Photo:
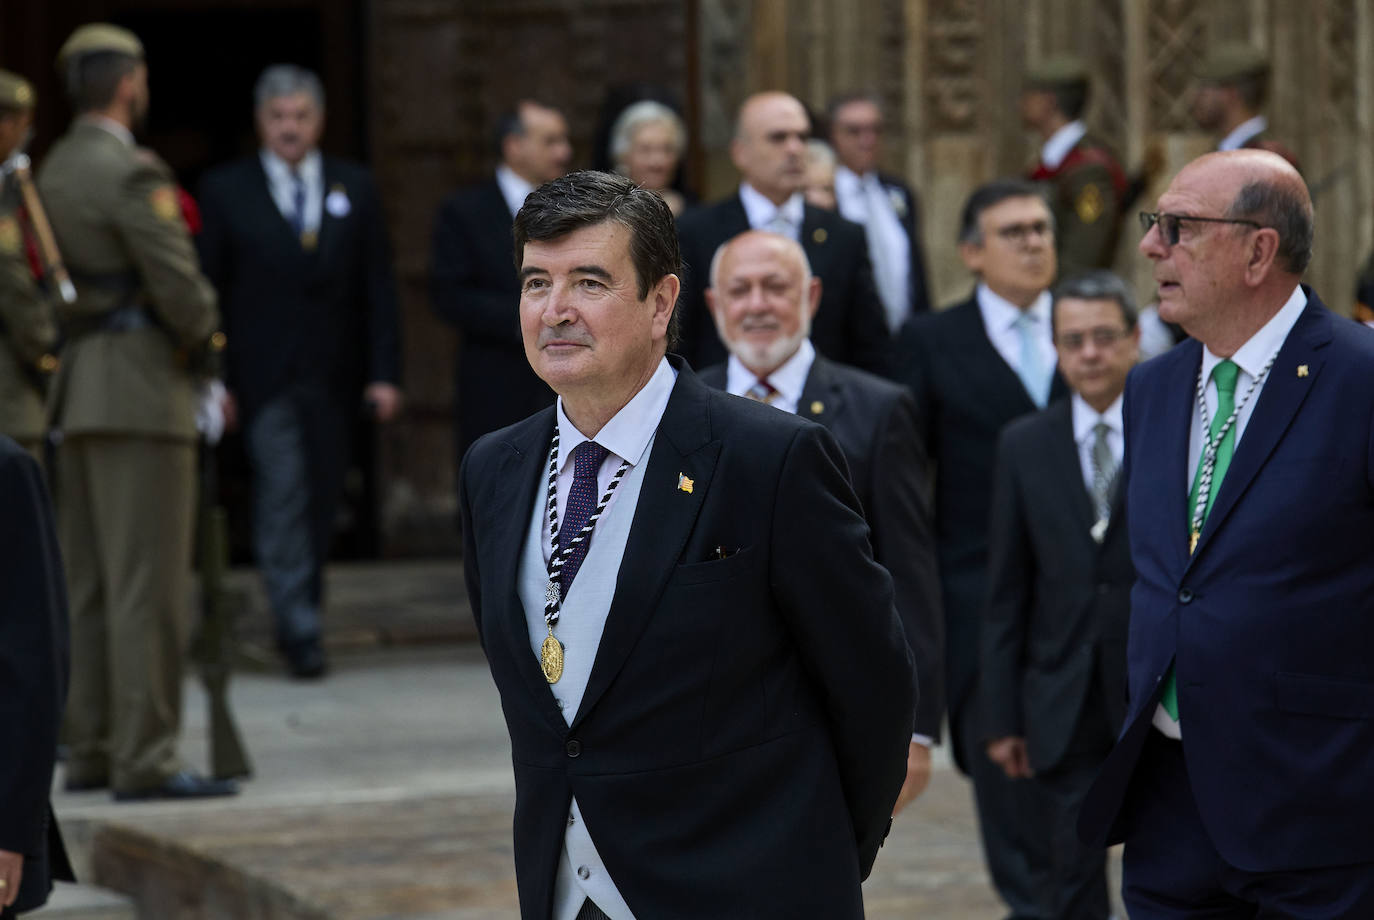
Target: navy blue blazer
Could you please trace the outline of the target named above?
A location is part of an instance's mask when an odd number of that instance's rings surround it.
[[[1165,673],[1176,662],[1184,751],[1191,787],[1207,831],[1224,859],[1246,871],[1269,872],[1374,861],[1374,665],[1374,332],[1331,314],[1306,287],[1309,302],[1278,354],[1193,553],[1189,555],[1188,446],[1202,346],[1190,340],[1133,371],[1125,394],[1127,505],[1132,556],[1138,577],[1132,593],[1128,653],[1130,702],[1125,729],[1084,804],[1079,831],[1088,841],[1120,840],[1127,830],[1120,818],[1130,778],[1148,734]]]

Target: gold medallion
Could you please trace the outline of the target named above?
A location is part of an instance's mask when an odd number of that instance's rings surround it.
[[[563,648],[561,644],[553,635],[553,629],[550,625],[548,635],[543,642],[541,648],[541,667],[548,683],[552,684],[557,682],[562,676],[564,664]]]
[[[1197,545],[1200,533],[1197,529],[1191,530],[1189,548],[1190,555],[1194,553]]]

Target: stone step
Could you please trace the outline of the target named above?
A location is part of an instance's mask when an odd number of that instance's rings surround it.
[[[105,889],[90,885],[58,882],[45,908],[24,916],[44,920],[140,920],[132,899]]]

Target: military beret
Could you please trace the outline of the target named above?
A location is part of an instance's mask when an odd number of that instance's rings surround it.
[[[1268,73],[1269,63],[1265,54],[1247,43],[1222,43],[1213,48],[1205,59],[1200,71],[1202,81],[1216,83],[1226,83]]]
[[[9,71],[0,70],[0,108],[15,109],[30,109],[34,107],[36,98],[32,85],[22,77]]]
[[[107,23],[92,23],[78,27],[65,42],[59,51],[56,64],[60,70],[71,60],[82,55],[99,52],[113,52],[140,59],[144,57],[143,45],[136,35],[127,29]]]
[[[1028,69],[1025,80],[1026,87],[1030,89],[1051,90],[1088,83],[1089,71],[1086,63],[1080,58],[1068,55],[1057,55],[1045,59],[1037,65]]]

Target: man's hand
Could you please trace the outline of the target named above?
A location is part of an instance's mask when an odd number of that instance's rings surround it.
[[[21,883],[24,858],[22,854],[0,850],[0,880],[3,884],[0,888],[0,906],[7,907],[12,906],[18,896]]]
[[[399,388],[390,383],[378,381],[368,385],[364,393],[364,399],[372,408],[375,419],[380,422],[389,422],[399,413],[403,400],[402,394]]]
[[[931,774],[931,757],[929,748],[925,745],[912,740],[909,749],[906,778],[893,810],[894,817],[913,801],[921,795],[928,785]]]
[[[986,746],[987,756],[1002,768],[1008,777],[1013,779],[1033,777],[1033,773],[1029,765],[1025,739],[1019,736],[1008,736],[989,741]]]

